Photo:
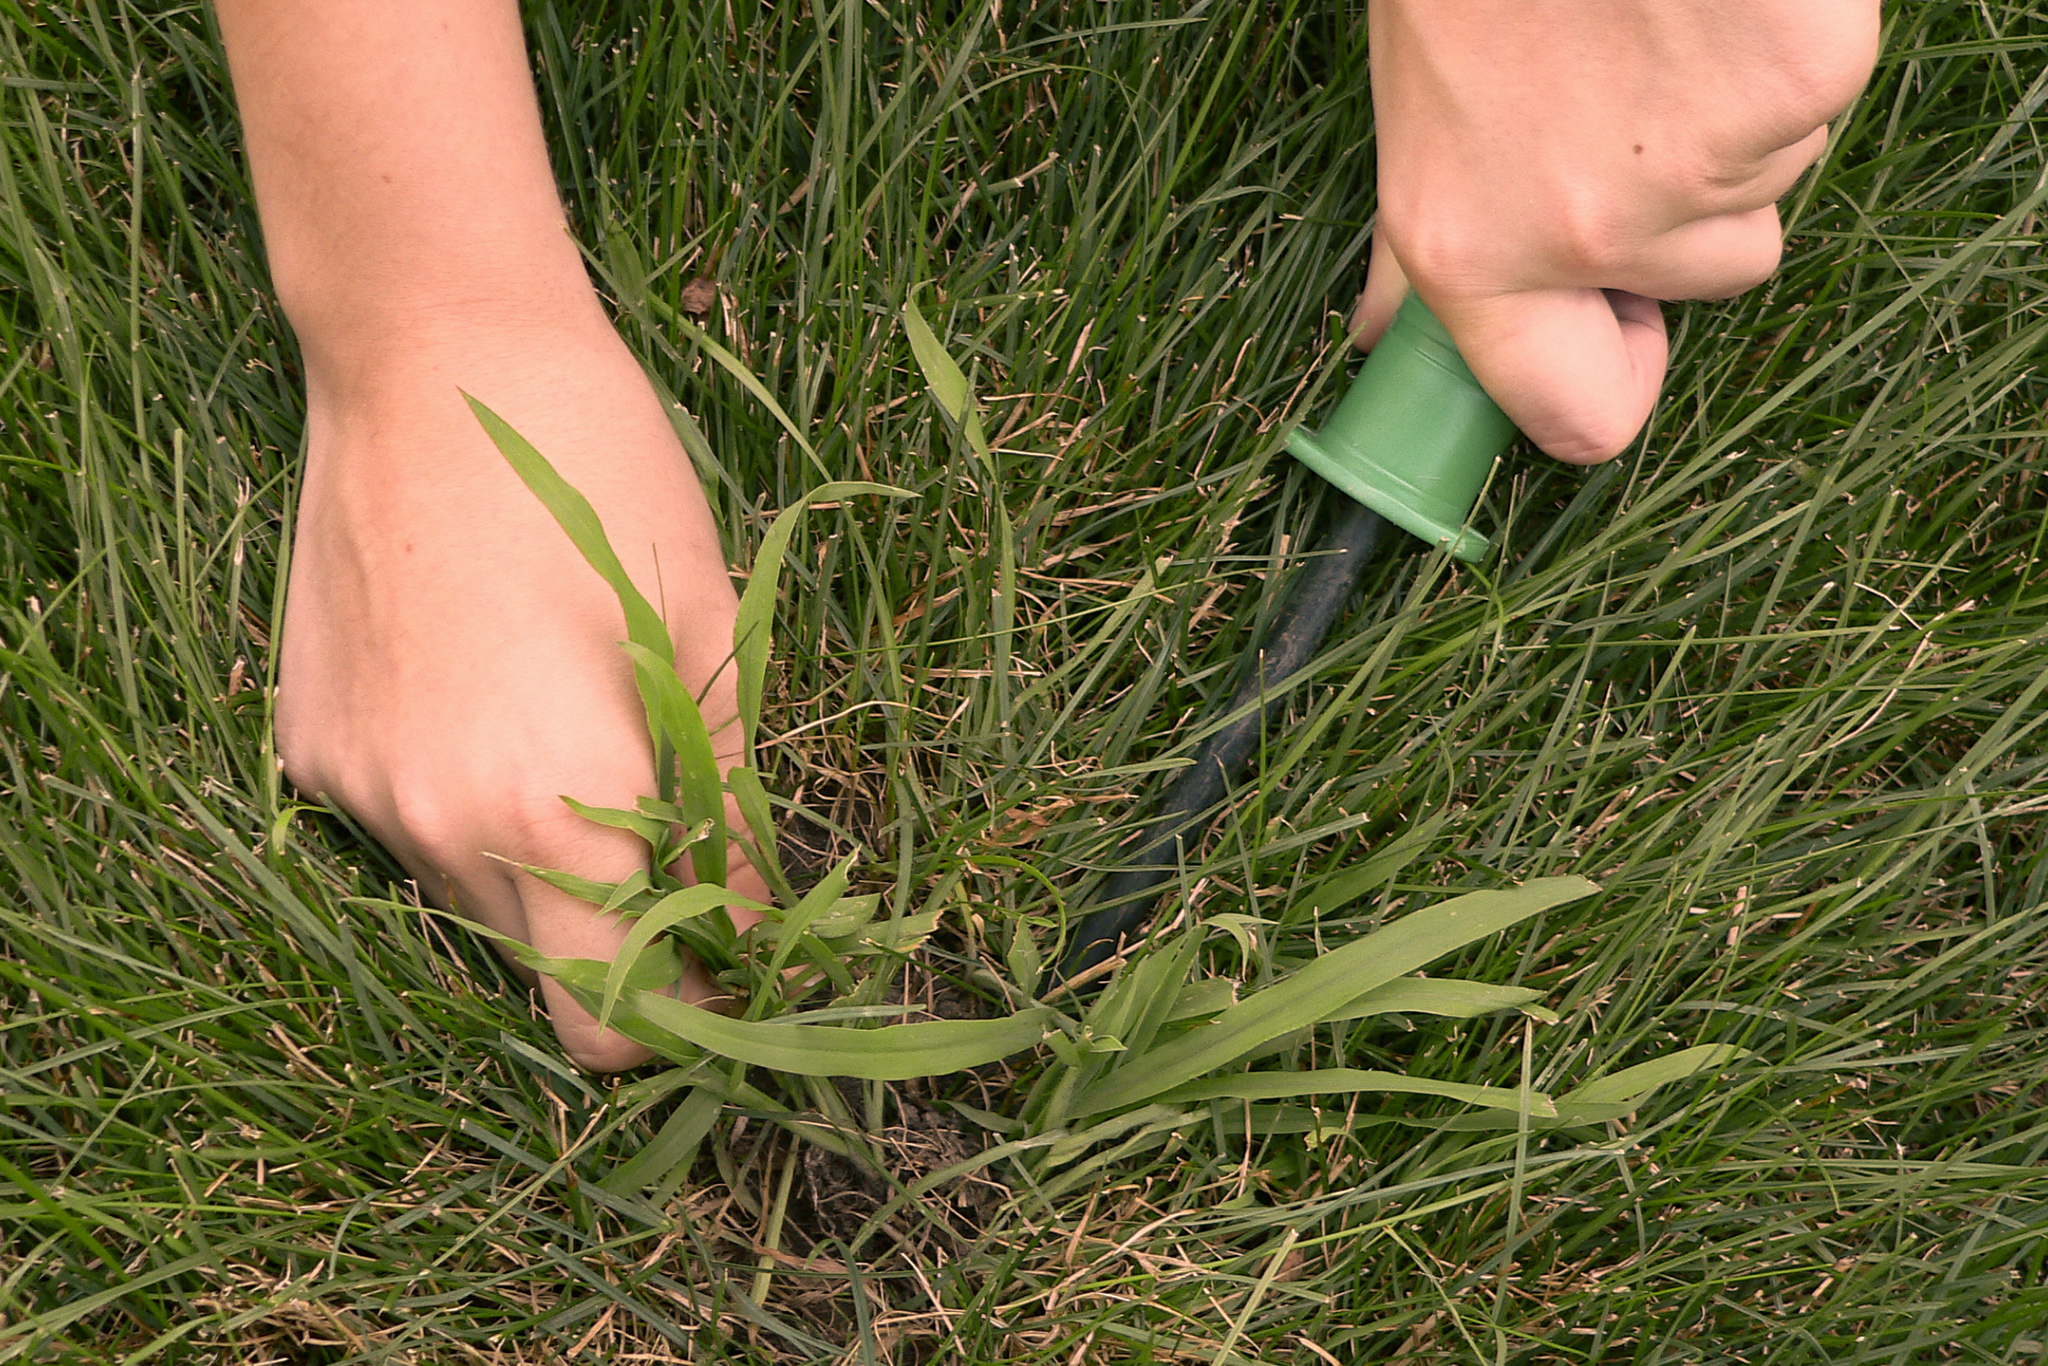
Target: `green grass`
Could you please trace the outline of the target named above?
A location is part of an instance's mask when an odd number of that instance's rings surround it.
[[[1205,970],[1258,984],[1447,894],[1576,872],[1607,889],[1458,955],[1447,974],[1540,991],[1559,1018],[1320,1026],[1290,1061],[1555,1092],[1690,1045],[1735,1044],[1751,1056],[1595,1130],[1474,1131],[1426,1097],[1365,1098],[1305,1133],[1247,1134],[1245,1105],[1096,1154],[1089,1179],[1035,1194],[1015,1170],[969,1239],[912,1206],[853,1260],[786,1211],[800,1156],[773,1125],[728,1121],[675,1192],[621,1199],[595,1185],[650,1141],[674,1095],[578,1077],[485,948],[392,905],[394,865],[280,783],[266,735],[272,632],[301,431],[295,352],[267,291],[218,50],[198,9],[9,5],[0,32],[0,988],[0,1359],[94,1362],[1432,1362],[2039,1362],[2048,1351],[2048,757],[2048,617],[2042,79],[2048,12],[2016,3],[1894,5],[1878,75],[1787,210],[1792,245],[1776,283],[1729,305],[1679,310],[1668,396],[1640,444],[1591,476],[1517,457],[1479,509],[1501,552],[1475,571],[1415,553],[1383,564],[1267,744],[1261,776],[1183,880],[1192,913],[1273,921],[1246,949],[1214,936]],[[1193,751],[1318,499],[1279,441],[1333,397],[1373,202],[1360,15],[1336,7],[818,6],[530,7],[542,102],[571,212],[628,339],[703,429],[709,487],[736,565],[749,563],[773,513],[833,479],[897,484],[913,499],[849,498],[807,516],[786,568],[760,753],[773,790],[814,810],[892,913],[944,908],[929,962],[964,981],[1042,960],[1133,822],[1132,799]],[[987,461],[931,397],[899,319],[910,295],[979,395]],[[696,274],[721,286],[702,331],[745,363],[789,425],[707,353],[681,305]],[[961,1080],[960,1100],[1014,1115],[1033,1064]]]

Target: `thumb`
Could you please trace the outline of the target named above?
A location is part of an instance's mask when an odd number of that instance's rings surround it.
[[[1595,464],[1615,457],[1633,441],[1654,407],[1667,365],[1667,339],[1661,310],[1656,300],[1620,291],[1589,289],[1533,290],[1431,305],[1479,382],[1529,439],[1552,456],[1572,464]]]
[[[1369,351],[1386,331],[1410,288],[1408,279],[1387,243],[1384,233],[1376,233],[1372,242],[1367,281],[1350,319],[1349,330],[1354,346]]]

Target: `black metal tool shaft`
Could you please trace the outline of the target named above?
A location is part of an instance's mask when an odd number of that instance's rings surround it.
[[[1059,969],[1067,981],[1108,960],[1148,918],[1161,886],[1171,878],[1185,848],[1193,845],[1248,767],[1263,728],[1285,700],[1287,681],[1311,660],[1376,551],[1387,523],[1376,513],[1349,498],[1337,496],[1335,512],[1308,562],[1301,567],[1269,631],[1226,704],[1225,715],[1254,706],[1263,695],[1268,701],[1214,734],[1169,790],[1125,866],[1098,887],[1095,908],[1081,919]]]

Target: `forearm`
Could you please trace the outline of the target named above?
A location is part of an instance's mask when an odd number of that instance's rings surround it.
[[[282,304],[316,368],[397,331],[414,336],[445,318],[548,316],[595,307],[552,180],[514,0],[216,0],[273,277]]]

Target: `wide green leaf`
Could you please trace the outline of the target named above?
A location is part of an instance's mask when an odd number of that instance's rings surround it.
[[[1392,878],[1422,853],[1448,823],[1447,816],[1439,814],[1425,819],[1397,836],[1378,845],[1361,862],[1332,874],[1308,889],[1304,897],[1315,916],[1320,918],[1361,897],[1383,889]]]
[[[1196,961],[1203,936],[1201,927],[1197,926],[1182,934],[1177,942],[1163,953],[1150,956],[1124,971],[1132,973],[1136,987],[1134,1009],[1110,1031],[1126,1038],[1132,1054],[1141,1055],[1150,1049],[1172,1015]]]
[[[1364,1018],[1381,1014],[1418,1014],[1454,1018],[1470,1018],[1532,1003],[1541,997],[1541,991],[1447,979],[1403,978],[1366,992],[1323,1020],[1327,1022]]]
[[[668,823],[635,811],[590,805],[565,795],[560,799],[576,814],[595,823],[635,834],[648,843],[651,849],[659,847],[669,835],[671,827]]]
[[[1435,1095],[1489,1108],[1519,1111],[1524,1103],[1520,1090],[1441,1081],[1385,1071],[1339,1068],[1291,1072],[1260,1072],[1200,1080],[1175,1087],[1155,1097],[1155,1103],[1168,1105],[1185,1104],[1217,1099],[1265,1101],[1320,1095],[1378,1092]],[[1549,1094],[1529,1092],[1526,1107],[1531,1116],[1552,1117],[1559,1112]]]
[[[660,898],[645,870],[637,870],[620,883],[604,883],[564,871],[525,864],[516,864],[520,869],[569,896],[606,910],[635,914],[642,913]]]
[[[777,945],[771,966],[771,974],[781,970],[799,938],[836,907],[846,894],[851,870],[858,857],[858,852],[849,855],[815,884],[781,919],[782,936]]]
[[[668,1187],[677,1174],[693,1163],[702,1140],[708,1135],[724,1105],[723,1095],[710,1086],[698,1086],[675,1108],[656,1135],[641,1150],[603,1179],[602,1188],[615,1195],[629,1195],[645,1186]]]
[[[777,899],[787,904],[796,899],[781,865],[778,844],[779,832],[776,827],[766,789],[756,771],[743,765],[727,770],[725,781],[751,837],[748,843],[750,858]]]
[[[985,462],[991,460],[991,452],[966,375],[953,360],[911,299],[906,298],[902,309],[905,331],[915,358],[941,408],[959,427],[975,454]]]
[[[672,656],[660,656],[631,640],[622,644],[632,662],[640,692],[647,705],[650,728],[658,745],[674,755],[678,765],[676,800],[688,827],[710,822],[711,838],[694,843],[690,850],[692,866],[700,882],[723,883],[726,878],[726,845],[723,790],[712,740],[694,696],[675,671]]]
[[[620,1011],[696,1049],[792,1075],[891,1081],[944,1075],[992,1063],[1036,1045],[1045,1036],[1050,1011],[1031,1009],[1002,1019],[922,1022],[871,1029],[735,1020],[654,992],[628,990],[623,994]]]
[[[597,1015],[601,1026],[608,1022],[618,998],[642,952],[659,935],[688,920],[699,917],[719,908],[765,910],[761,903],[717,885],[701,884],[669,893],[637,918],[604,974],[601,1003]]]
[[[584,495],[567,482],[544,456],[492,410],[471,395],[463,393],[469,407],[515,473],[539,499],[587,561],[611,587],[624,611],[630,640],[662,658],[673,660],[674,648],[664,621],[631,579],[608,540],[598,516]]]
[[[1165,1016],[1165,1023],[1175,1023],[1219,1014],[1238,1002],[1238,984],[1230,978],[1206,978],[1187,985],[1177,994]]]
[[[897,955],[909,953],[935,932],[942,913],[942,907],[934,907],[927,910],[869,924],[849,935],[835,936],[833,942],[842,953],[856,946],[873,951]]]
[[[1559,905],[1597,893],[1599,887],[1581,877],[1537,879],[1513,889],[1470,893],[1419,911],[1313,961],[1285,981],[1255,993],[1213,1020],[1141,1054],[1128,1055],[1114,1070],[1076,1097],[1072,1114],[1085,1115],[1134,1105],[1238,1060],[1270,1040],[1325,1020],[1365,994],[1438,958]]]
[[[1605,1076],[1556,1098],[1556,1115],[1531,1126],[1547,1129],[1589,1126],[1620,1119],[1639,1109],[1660,1087],[1717,1070],[1749,1053],[1726,1043],[1691,1047]],[[1484,1130],[1511,1127],[1514,1121],[1490,1115],[1461,1115],[1442,1121],[1441,1127],[1456,1130]]]
[[[595,1014],[602,997],[604,980],[612,965],[591,959],[549,957],[515,937],[452,912],[435,911],[444,918],[505,947],[520,964],[536,972],[556,978]],[[630,958],[623,977],[626,990],[658,991],[669,987],[681,977],[682,961],[674,952],[637,952]]]
[[[1563,1125],[1592,1124],[1622,1117],[1640,1107],[1643,1101],[1662,1086],[1717,1070],[1748,1055],[1748,1051],[1727,1043],[1695,1046],[1604,1076],[1574,1089],[1558,1099],[1558,1120]]]
[[[769,387],[736,355],[714,339],[702,328],[687,318],[670,312],[664,321],[690,339],[756,399],[814,465],[820,464],[815,448]]]
[[[825,940],[845,938],[860,931],[872,922],[881,905],[881,897],[877,894],[842,895],[828,911],[804,927],[804,932]],[[778,944],[786,933],[779,918],[780,912],[773,912],[747,932],[755,942],[762,944]]]

